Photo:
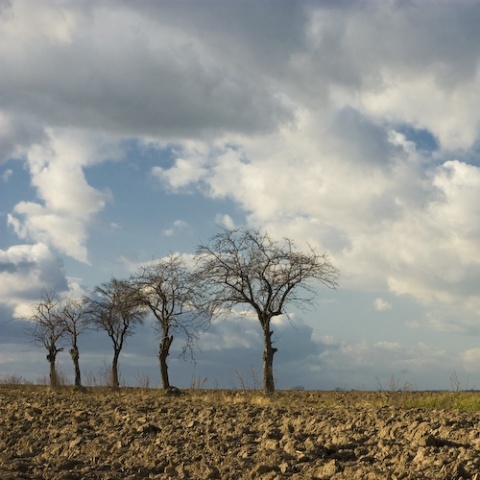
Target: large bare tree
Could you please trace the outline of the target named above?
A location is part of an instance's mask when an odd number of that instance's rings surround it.
[[[135,281],[141,299],[156,319],[156,328],[160,336],[158,355],[162,385],[165,390],[171,386],[169,376],[167,359],[169,355],[171,346],[175,335],[179,335],[185,340],[182,350],[183,356],[189,352],[193,357],[193,350],[200,331],[209,320],[208,312],[202,309],[197,301],[199,297],[194,278],[180,255],[172,254],[165,258],[154,262],[142,268]]]
[[[112,342],[114,353],[112,363],[112,372],[111,385],[113,389],[118,389],[120,385],[119,379],[118,364],[120,354],[127,337],[133,334],[136,325],[143,322],[147,312],[141,303],[138,295],[130,280],[125,280],[113,278],[108,282],[95,287],[92,297],[85,298],[85,308],[91,325],[98,330],[102,330],[106,332]]]
[[[285,238],[280,242],[273,240],[268,234],[249,230],[224,230],[210,239],[209,243],[198,246],[196,258],[196,270],[204,289],[210,293],[211,301],[216,307],[230,312],[238,305],[245,304],[255,311],[262,329],[264,342],[263,361],[263,388],[266,395],[272,394],[275,389],[273,370],[274,355],[277,350],[273,345],[271,323],[272,318],[284,314],[288,315],[287,306],[296,305],[300,308],[312,306],[316,291],[313,282],[318,282],[330,288],[337,288],[338,271],[325,254],[320,254],[311,246],[307,252],[297,251],[292,240]]]
[[[70,344],[70,354],[73,362],[75,374],[75,387],[82,387],[81,378],[81,373],[79,361],[80,353],[78,346],[78,337],[87,330],[89,326],[88,319],[84,307],[84,303],[79,300],[70,298],[63,301],[60,305],[59,311],[64,327],[64,335],[68,340]]]
[[[65,332],[65,327],[59,307],[59,301],[53,291],[42,290],[41,295],[41,301],[34,305],[34,312],[30,319],[31,323],[27,330],[27,334],[33,338],[34,343],[45,347],[47,351],[47,360],[49,363],[49,379],[51,387],[57,387],[59,383],[56,367],[57,354],[64,350],[59,344]]]

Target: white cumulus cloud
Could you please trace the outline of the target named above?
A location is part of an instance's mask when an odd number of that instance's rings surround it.
[[[32,245],[17,245],[4,250],[0,250],[0,303],[4,303],[12,309],[15,317],[27,317],[31,315],[31,302],[38,301],[42,290],[61,292],[68,290],[68,284],[62,264],[45,244],[40,243]]]
[[[50,141],[46,144],[35,145],[30,149],[27,159],[33,185],[41,202],[19,202],[8,216],[8,222],[21,239],[41,242],[53,246],[63,253],[83,262],[88,262],[86,243],[89,225],[94,215],[103,209],[110,198],[109,193],[96,190],[87,183],[83,169],[90,164],[99,161],[99,152],[95,151],[96,147],[89,146],[87,139],[68,134],[58,134],[51,132]]]
[[[385,300],[381,298],[376,298],[374,302],[374,308],[378,311],[383,311],[390,310],[392,309],[392,305],[388,302]]]

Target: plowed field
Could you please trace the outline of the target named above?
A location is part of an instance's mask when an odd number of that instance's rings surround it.
[[[478,413],[401,407],[383,405],[381,396],[345,392],[337,395],[326,392],[280,392],[272,399],[265,399],[259,394],[235,392],[212,393],[188,392],[178,397],[167,397],[159,390],[123,389],[117,392],[95,388],[82,392],[69,387],[54,391],[44,386],[0,386],[0,480],[39,479],[57,480],[94,479],[343,479],[443,479],[480,479],[480,426]]]

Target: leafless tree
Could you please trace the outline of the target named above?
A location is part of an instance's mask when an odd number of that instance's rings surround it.
[[[185,340],[182,350],[183,355],[190,353],[193,358],[193,350],[200,331],[208,323],[209,317],[208,312],[202,309],[198,301],[199,293],[196,288],[194,278],[187,268],[181,256],[177,254],[172,254],[164,259],[156,261],[149,265],[142,268],[135,280],[136,286],[143,303],[150,311],[156,319],[156,325],[160,338],[158,354],[163,389],[167,389],[171,386],[169,377],[167,359],[175,335],[180,334]]]
[[[94,288],[93,296],[85,298],[85,310],[91,325],[98,330],[104,330],[112,341],[114,352],[112,363],[112,388],[118,389],[120,385],[119,379],[118,366],[119,357],[127,337],[133,334],[136,325],[142,323],[147,312],[140,302],[139,296],[129,280],[124,280],[113,278],[107,283],[102,284]]]
[[[262,329],[264,342],[263,361],[263,387],[265,394],[270,395],[275,389],[273,370],[273,358],[277,349],[273,347],[271,324],[272,318],[287,313],[287,305],[296,305],[300,308],[307,308],[313,305],[315,290],[312,282],[316,281],[330,288],[337,288],[338,271],[325,254],[320,254],[312,247],[306,253],[297,251],[292,240],[285,237],[281,243],[274,240],[267,234],[256,231],[236,229],[224,230],[211,238],[208,244],[198,246],[196,258],[196,270],[204,289],[210,293],[212,302],[217,309],[230,312],[238,305],[245,304],[254,310]]]
[[[59,308],[59,303],[54,291],[41,290],[41,301],[34,305],[34,313],[30,318],[31,322],[31,326],[27,328],[27,334],[33,338],[34,343],[45,347],[47,351],[47,360],[49,363],[49,378],[51,387],[57,387],[59,382],[56,367],[56,363],[57,355],[64,349],[58,345],[65,332],[65,326],[62,320]]]
[[[89,326],[87,317],[83,302],[79,300],[70,298],[63,301],[60,305],[60,316],[64,326],[64,335],[69,341],[71,347],[70,354],[74,365],[75,377],[75,387],[81,387],[81,372],[79,362],[80,354],[78,346],[78,337],[87,330]]]

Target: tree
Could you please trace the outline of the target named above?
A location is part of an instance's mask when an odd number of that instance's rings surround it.
[[[125,341],[128,336],[132,335],[135,327],[139,323],[143,323],[146,312],[141,303],[136,290],[132,287],[132,283],[128,280],[124,280],[113,278],[108,282],[95,287],[93,298],[85,298],[85,308],[90,324],[99,330],[104,330],[112,341],[114,352],[112,363],[112,388],[118,389],[120,385],[119,380],[118,365],[119,357]]]
[[[82,301],[72,299],[68,299],[60,305],[60,316],[64,326],[64,336],[68,338],[71,346],[70,353],[74,365],[75,377],[75,387],[81,387],[81,372],[79,364],[80,353],[78,346],[78,337],[87,330],[89,326],[87,316]]]
[[[303,309],[312,305],[315,292],[312,282],[316,281],[330,288],[337,288],[338,271],[325,254],[319,254],[312,246],[307,253],[297,251],[292,240],[285,237],[281,243],[274,240],[267,234],[255,231],[236,229],[224,230],[210,239],[209,244],[198,246],[196,258],[196,270],[204,289],[210,292],[212,302],[215,308],[230,312],[238,305],[245,304],[255,311],[262,329],[264,342],[263,361],[263,388],[266,395],[274,393],[273,359],[277,349],[273,347],[271,324],[272,318],[287,313],[287,306],[296,305]]]
[[[196,302],[199,293],[195,287],[194,278],[186,267],[181,255],[172,254],[166,258],[155,262],[142,268],[135,281],[136,287],[142,302],[150,311],[157,321],[157,326],[160,338],[158,355],[163,389],[168,389],[170,385],[167,360],[175,334],[182,334],[186,340],[182,350],[184,356],[188,351],[193,356],[193,349],[199,332],[209,319],[208,314]]]
[[[31,336],[35,344],[44,346],[47,350],[47,354],[46,358],[49,363],[49,376],[50,386],[56,388],[59,383],[56,368],[56,361],[57,355],[64,349],[57,346],[65,331],[65,326],[62,320],[59,309],[59,303],[55,296],[55,292],[52,291],[42,290],[41,295],[41,301],[34,306],[35,312],[30,318],[33,323],[32,328],[27,329],[27,334]]]

